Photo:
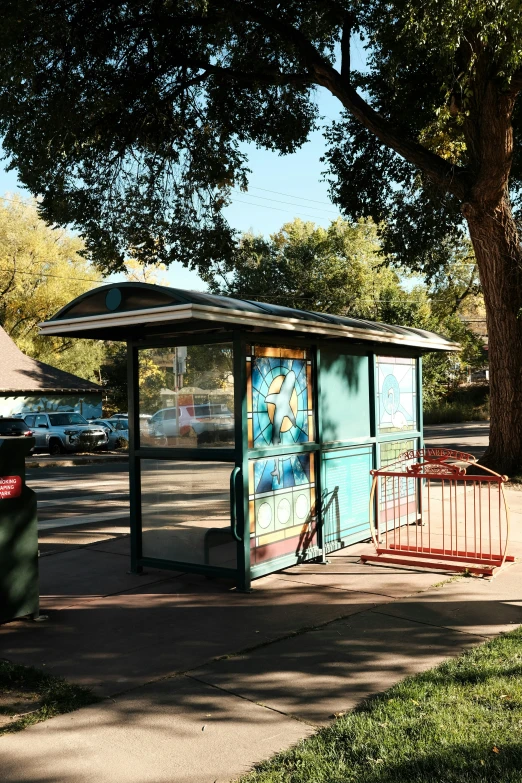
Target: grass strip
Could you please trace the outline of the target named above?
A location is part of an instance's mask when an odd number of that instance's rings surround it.
[[[35,668],[19,665],[0,658],[0,735],[22,730],[27,726],[73,710],[102,700],[89,690],[73,684]]]
[[[519,628],[422,674],[407,679],[380,695],[368,700],[307,740],[261,764],[241,779],[242,783],[405,783],[480,783],[522,783],[522,629]]]

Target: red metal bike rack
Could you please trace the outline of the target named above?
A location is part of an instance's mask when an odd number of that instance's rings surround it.
[[[456,572],[467,572],[480,576],[490,576],[506,562],[512,562],[515,558],[507,554],[510,519],[504,489],[505,477],[479,465],[480,474],[470,473],[477,461],[472,455],[448,449],[426,448],[404,452],[394,463],[378,470],[372,470],[373,481],[370,499],[370,515],[372,534],[377,554],[361,556],[363,562],[419,567]]]

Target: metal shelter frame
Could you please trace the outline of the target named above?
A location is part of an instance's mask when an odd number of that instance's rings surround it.
[[[336,467],[355,464],[355,458],[365,461],[369,486],[369,469],[380,469],[380,452],[384,445],[411,442],[422,448],[422,354],[428,351],[458,351],[458,346],[432,333],[252,302],[136,283],[106,285],[80,296],[39,327],[42,334],[126,341],[128,361],[130,513],[131,525],[131,569],[137,573],[147,566],[232,578],[241,591],[250,591],[252,580],[305,560],[324,558],[328,552],[370,536],[369,519],[349,533],[329,528],[329,514],[339,507],[338,495],[344,488],[339,485],[333,493],[326,490]],[[151,446],[142,442],[140,431],[139,380],[139,356],[141,350],[225,343],[232,345],[234,388],[234,446],[215,445],[211,448]],[[173,463],[221,463],[230,464],[230,536],[236,547],[236,568],[201,562],[147,556],[143,549],[142,474],[145,459]],[[248,389],[247,368],[248,350],[251,345],[278,348],[306,348],[310,356],[315,433],[307,442],[252,447],[248,435]],[[252,506],[249,478],[254,460],[313,455],[315,459],[314,489],[316,501],[307,521],[308,533],[304,534],[301,549],[264,561],[252,562],[251,528]],[[329,384],[328,366],[336,355],[348,356],[359,362],[362,374],[357,383],[368,385],[368,431],[363,435],[347,435],[332,440],[325,419],[322,384]],[[381,432],[379,427],[378,376],[377,356],[412,358],[416,385],[414,427],[403,431]],[[211,543],[205,538],[206,553]],[[343,415],[351,416],[348,407]],[[222,534],[211,533],[217,539]]]

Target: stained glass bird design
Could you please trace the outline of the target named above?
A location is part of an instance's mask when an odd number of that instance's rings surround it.
[[[272,439],[272,445],[278,445],[281,441],[281,430],[285,416],[289,419],[293,426],[296,426],[295,416],[290,404],[291,398],[295,388],[296,376],[294,371],[290,370],[286,375],[279,391],[280,392],[268,394],[265,399],[265,403],[270,403],[275,405],[275,410],[273,418]]]

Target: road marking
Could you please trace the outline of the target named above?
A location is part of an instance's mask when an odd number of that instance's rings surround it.
[[[128,500],[128,492],[120,492],[118,493],[107,493],[93,497],[92,495],[78,496],[70,496],[62,498],[49,498],[41,500],[37,498],[37,508],[45,508],[62,505],[65,500],[71,503],[89,503],[112,500]]]
[[[30,478],[26,483],[30,486],[38,489],[47,488],[53,491],[67,490],[72,488],[77,489],[81,487],[83,489],[91,489],[103,486],[108,486],[116,484],[130,485],[127,477],[121,480],[116,479],[112,480],[88,481],[61,481],[57,478],[51,480],[45,479],[31,480]]]
[[[119,511],[109,511],[102,513],[91,514],[72,517],[65,517],[50,520],[38,521],[38,529],[42,530],[82,524],[87,524],[93,522],[97,522],[127,517],[129,514],[129,509],[123,509]]]

